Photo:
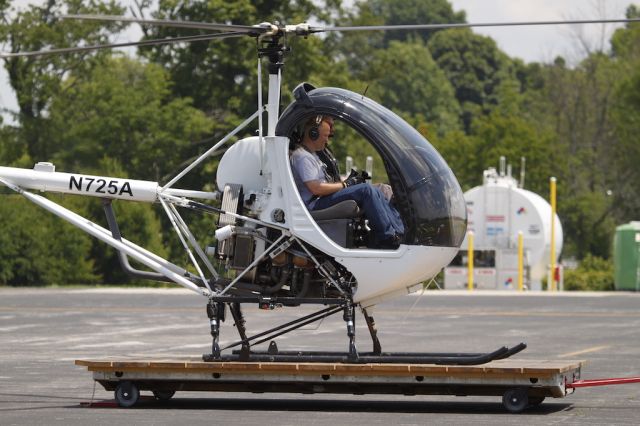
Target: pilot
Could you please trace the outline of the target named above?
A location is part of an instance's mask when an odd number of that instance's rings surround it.
[[[320,160],[317,153],[325,149],[329,139],[333,134],[333,117],[319,115],[312,118],[305,123],[299,144],[291,155],[291,165],[296,184],[302,199],[309,210],[319,210],[327,208],[346,200],[354,200],[363,211],[374,236],[374,247],[386,249],[396,249],[401,241],[404,231],[404,225],[398,212],[389,202],[381,190],[367,182],[365,176],[353,172],[343,181],[338,177],[327,172],[327,165]]]

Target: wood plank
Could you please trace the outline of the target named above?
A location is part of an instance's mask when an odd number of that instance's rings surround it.
[[[299,374],[303,375],[330,374],[343,376],[348,375],[419,376],[497,377],[518,377],[527,376],[543,378],[578,369],[584,365],[585,361],[543,360],[502,360],[476,366],[450,366],[427,364],[352,364],[330,363],[291,363],[269,362],[213,362],[172,360],[76,360],[75,365],[87,367],[89,371],[119,371],[198,372],[251,374]]]
[[[81,366],[92,367],[97,367],[99,368],[104,367],[106,368],[111,366],[111,362],[109,361],[100,361],[80,360],[75,360],[75,365]]]

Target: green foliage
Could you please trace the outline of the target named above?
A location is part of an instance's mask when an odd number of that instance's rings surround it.
[[[619,189],[627,186],[625,176],[634,168],[618,167],[626,162],[625,157],[629,154],[623,146],[620,131],[612,118],[616,101],[616,86],[621,83],[619,64],[602,54],[593,54],[573,69],[567,68],[561,60],[546,68],[543,90],[548,110],[539,114],[539,121],[553,124],[554,133],[553,142],[554,167],[552,171],[561,183],[559,213],[566,227],[565,231],[568,236],[568,253],[581,257],[589,253],[605,257],[609,255],[613,224],[633,220],[624,213],[625,198],[637,196]]]
[[[614,269],[612,261],[588,254],[582,260],[578,268],[574,270],[565,270],[564,275],[564,289],[568,291],[610,291],[614,290]]]
[[[76,81],[72,76],[66,81],[67,89],[52,102],[50,118],[51,129],[50,141],[57,149],[53,157],[60,167],[72,170],[95,169],[102,158],[113,158],[126,170],[134,172],[137,179],[159,180],[164,176],[175,171],[185,159],[196,154],[193,144],[203,138],[211,130],[211,125],[202,112],[192,107],[190,98],[172,98],[167,73],[155,64],[144,64],[127,58],[107,59],[102,67],[94,69],[87,81]]]
[[[447,23],[461,23],[465,22],[466,13],[464,11],[454,12],[451,4],[446,0],[371,0],[365,3],[374,15],[383,17],[384,25],[432,24]],[[419,40],[428,41],[434,33],[434,31],[390,31],[383,34],[385,45],[389,46],[392,41],[396,40],[400,41]]]
[[[583,191],[576,194],[567,193],[566,185],[559,185],[558,193],[562,200],[562,208],[558,212],[563,224],[563,232],[570,237],[566,243],[565,253],[569,253],[581,258],[590,254],[606,258],[610,256],[611,244],[617,222],[611,215],[614,206],[612,197],[603,192],[593,192]]]
[[[616,201],[616,216],[620,218],[620,222],[630,218],[637,217],[637,213],[640,208],[640,199],[637,195],[640,191],[640,170],[637,166],[640,161],[640,144],[638,144],[638,135],[640,135],[640,25],[633,24],[624,29],[617,30],[612,39],[613,50],[617,60],[619,77],[615,88],[611,115],[618,141],[612,153],[616,160],[615,172],[617,177],[615,189]],[[628,13],[629,17],[640,17],[640,10],[634,6],[630,6]]]
[[[399,25],[422,24],[464,23],[466,15],[465,11],[454,12],[450,3],[446,0],[369,0],[367,1],[357,1],[351,10],[345,11],[341,24],[350,26],[373,25]],[[418,40],[427,42],[437,31],[422,31],[412,30],[410,31],[395,31],[372,33],[361,36],[354,34],[347,34],[346,37],[362,41],[373,36],[373,43],[376,48],[388,47],[392,41],[407,41]]]
[[[515,80],[513,67],[508,57],[498,49],[494,40],[488,37],[475,34],[468,29],[453,29],[439,32],[432,37],[427,45],[432,54],[433,58],[445,74],[455,89],[455,95],[463,110],[462,118],[467,130],[470,126],[473,118],[489,112],[500,100],[499,94],[501,85],[511,83]]]
[[[629,24],[624,28],[616,30],[611,40],[613,56],[621,58],[633,58],[638,59],[640,56],[640,47],[637,42],[640,35],[640,26],[637,24]],[[626,12],[626,18],[631,19],[640,17],[640,7],[636,5],[630,5]]]
[[[55,48],[71,47],[83,44],[94,45],[107,43],[110,32],[121,28],[120,24],[112,23],[107,25],[73,20],[60,20],[62,14],[120,14],[124,11],[112,0],[108,2],[96,1],[68,0],[64,1],[49,1],[42,5],[31,5],[25,10],[18,13],[14,19],[9,18],[15,11],[8,9],[1,10],[1,17],[5,24],[0,31],[0,41],[10,53]],[[61,55],[50,55],[39,57],[16,57],[3,60],[9,76],[9,81],[16,94],[19,109],[17,118],[21,125],[20,131],[27,147],[28,153],[32,158],[48,158],[51,152],[47,137],[48,129],[48,108],[53,97],[60,93],[63,80],[72,69],[78,76],[89,71],[109,52],[98,52],[92,54],[80,53]]]
[[[89,236],[17,195],[2,195],[0,206],[0,265],[0,284],[37,285],[47,284],[88,283],[97,282],[100,278],[93,270],[94,260],[89,256],[92,243]],[[73,203],[73,200],[64,200],[63,204]],[[57,202],[61,201],[58,196]]]
[[[471,162],[474,166],[473,175],[466,176],[465,182],[471,181],[481,185],[482,171],[491,166],[497,166],[499,156],[505,156],[514,166],[520,164],[521,157],[525,157],[528,163],[534,165],[527,170],[528,188],[536,193],[545,194],[548,190],[548,179],[552,174],[552,162],[548,159],[552,158],[553,146],[552,136],[540,131],[533,123],[522,118],[520,114],[506,114],[500,111],[495,111],[487,116],[482,116],[473,121],[471,134],[473,149],[473,158]]]
[[[450,131],[442,137],[430,137],[429,140],[445,159],[459,181],[464,191],[476,186],[481,176],[477,174],[477,169],[480,167],[474,156],[475,148],[473,139],[466,134],[462,130]],[[424,135],[430,135],[431,133],[426,125],[422,124],[415,127]]]
[[[245,37],[206,42],[200,42],[143,48],[140,52],[149,59],[162,65],[168,70],[174,83],[173,94],[182,97],[191,97],[196,107],[215,118],[221,128],[228,130],[238,124],[245,117],[255,111],[257,94],[257,77],[255,69],[255,40]],[[249,25],[270,20],[291,23],[326,17],[330,10],[322,11],[309,0],[298,2],[295,7],[290,1],[263,1],[253,2],[246,0],[230,2],[223,0],[211,0],[204,2],[197,2],[177,0],[161,0],[153,14],[153,18],[208,22],[219,22]],[[296,62],[294,73],[305,80],[310,71],[303,64],[314,64],[305,61],[304,51],[313,52],[317,58],[316,65],[321,63],[322,57],[313,47],[294,41],[296,52],[302,56]],[[153,39],[171,36],[194,35],[194,30],[164,27],[153,27],[145,30],[145,38]]]
[[[421,42],[411,42],[403,43],[396,41],[392,41],[387,49],[382,49],[376,52],[371,60],[367,80],[371,86],[368,92],[368,96],[378,100],[384,105],[397,113],[413,116],[419,116],[428,123],[432,123],[440,134],[457,129],[459,125],[460,106],[454,97],[454,89],[431,57],[429,50]]]
[[[0,127],[0,159],[3,165],[10,165],[15,163],[25,152],[24,145],[22,144],[18,135],[19,130],[10,126]]]
[[[200,42],[141,48],[141,53],[151,60],[165,67],[175,83],[173,87],[174,96],[193,98],[195,106],[215,116],[221,121],[238,120],[233,114],[243,115],[249,111],[248,97],[253,91],[251,86],[255,86],[253,75],[253,66],[247,66],[252,62],[254,41],[243,37],[220,41]],[[158,2],[158,9],[152,13],[155,19],[168,19],[205,22],[225,22],[239,24],[254,24],[256,8],[247,0],[228,2],[221,0],[198,2],[166,0]],[[154,39],[175,36],[195,35],[199,32],[188,29],[165,27],[150,27],[145,30],[145,38]],[[227,107],[222,110],[221,105]]]
[[[337,23],[343,26],[397,25],[415,24],[434,24],[454,22],[465,23],[465,12],[454,12],[449,2],[445,0],[373,0],[373,1],[357,1],[352,9],[343,10]],[[421,42],[426,43],[438,31],[391,31],[389,32],[349,32],[334,36],[330,35],[329,39],[336,39],[335,47],[345,59],[351,72],[360,79],[365,79],[370,65],[370,59],[381,49],[388,49],[393,41]],[[412,55],[405,60],[414,60],[418,55]]]

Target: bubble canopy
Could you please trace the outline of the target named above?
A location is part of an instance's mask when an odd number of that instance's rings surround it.
[[[354,92],[337,88],[316,88],[304,82],[293,91],[295,99],[282,113],[276,129],[276,135],[291,137],[302,122],[315,115],[327,115],[342,121],[366,138],[381,156],[394,194],[394,202],[404,221],[406,229],[404,244],[414,245],[459,247],[465,236],[467,222],[466,207],[461,188],[453,173],[442,157],[424,137],[396,114],[372,100]]]

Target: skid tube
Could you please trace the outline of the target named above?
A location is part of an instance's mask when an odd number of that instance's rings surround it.
[[[222,348],[217,345],[217,331],[214,340],[213,353],[203,355],[203,360],[207,362],[290,362],[370,364],[425,364],[448,365],[478,365],[487,363],[491,361],[509,358],[527,348],[526,343],[520,343],[510,348],[501,347],[491,352],[481,353],[422,353],[400,352],[382,352],[373,318],[363,309],[364,314],[373,342],[373,352],[359,353],[356,349],[355,344],[354,307],[348,299],[334,299],[329,302],[330,306],[305,316],[250,337],[246,336],[243,322],[240,327],[235,321],[242,340],[230,344]],[[347,333],[349,337],[349,352],[308,351],[280,351],[272,339],[295,330],[301,327],[323,319],[340,312],[344,312],[344,319],[347,325]],[[268,351],[257,351],[251,350],[251,345],[258,345],[271,340]],[[235,348],[239,346],[243,349],[235,350],[230,354],[221,354],[223,350]],[[215,303],[225,303],[214,296],[211,301]],[[236,306],[236,315],[240,315],[239,302]],[[330,301],[325,299],[325,303]]]
[[[502,347],[492,352],[484,353],[401,353],[384,352],[380,354],[370,353],[360,353],[355,360],[351,360],[348,353],[332,352],[319,352],[290,351],[273,353],[265,352],[250,352],[248,361],[263,362],[303,362],[336,363],[377,364],[425,364],[448,365],[480,365],[496,360],[505,359],[520,352],[526,348],[526,343],[521,343],[511,348]],[[234,351],[232,355],[226,355],[222,357],[223,361],[240,361],[240,351]]]

